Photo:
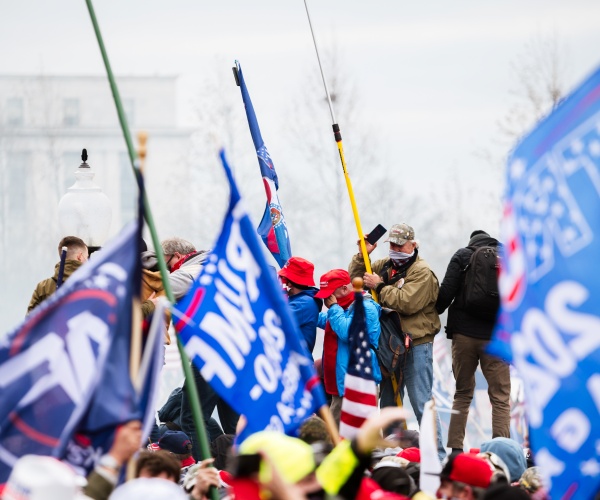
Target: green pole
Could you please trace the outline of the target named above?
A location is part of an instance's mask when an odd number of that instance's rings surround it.
[[[123,135],[126,143],[131,165],[135,175],[139,174],[139,166],[137,154],[134,148],[119,92],[115,81],[91,0],[86,0],[88,9],[105,66]],[[192,410],[201,454],[203,459],[211,457],[200,403],[193,375],[187,355],[180,340],[177,335],[177,342],[186,379],[186,389]],[[151,235],[155,250],[161,248],[160,241],[153,220],[149,203],[145,191],[143,197],[145,216]],[[157,251],[156,254],[166,296],[171,303],[175,302],[168,278],[169,274],[161,251]],[[215,489],[211,488],[212,498],[217,500],[218,496]]]

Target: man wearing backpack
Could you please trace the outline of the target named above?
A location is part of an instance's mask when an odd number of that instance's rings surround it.
[[[406,358],[400,385],[400,396],[403,397],[405,387],[420,426],[425,403],[431,400],[433,380],[433,341],[441,326],[435,305],[439,290],[439,281],[426,262],[420,257],[413,227],[403,223],[392,226],[389,232],[389,258],[381,259],[372,263],[372,273],[366,273],[364,260],[361,251],[353,257],[349,267],[351,277],[362,277],[366,287],[376,292],[381,306],[399,312],[403,332],[411,335],[412,347]],[[391,379],[385,379],[380,386],[381,398],[381,407],[396,405]],[[438,416],[437,423],[438,455],[441,461],[446,455],[442,442],[441,428]],[[376,247],[365,241],[369,255]]]
[[[451,259],[441,286],[436,305],[437,312],[441,314],[449,307],[446,329],[447,338],[452,339],[452,363],[456,386],[453,409],[458,412],[451,415],[448,439],[448,447],[462,451],[468,414],[475,387],[475,373],[479,363],[487,381],[489,398],[492,405],[492,427],[493,437],[510,437],[510,374],[509,365],[500,359],[486,353],[486,347],[490,340],[499,304],[497,276],[499,242],[484,231],[478,230],[472,233],[467,247],[458,250]]]

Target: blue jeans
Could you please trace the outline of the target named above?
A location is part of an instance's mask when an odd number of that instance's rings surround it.
[[[235,430],[238,422],[239,416],[212,388],[201,375],[198,369],[192,364],[192,370],[202,410],[204,422],[207,429],[209,444],[221,434],[221,430],[216,422],[211,416],[216,406],[223,431],[227,434],[235,434]],[[181,404],[181,428],[189,437],[192,443],[192,453],[196,461],[201,460],[199,445],[197,440],[191,407],[185,390],[184,389]]]
[[[405,387],[419,425],[420,426],[425,403],[432,399],[433,373],[433,343],[429,342],[415,346],[413,346],[407,357],[399,393],[403,402]],[[396,406],[394,399],[392,384],[390,379],[384,379],[380,386],[381,398],[380,407]],[[442,434],[439,415],[436,415],[436,421],[438,448],[438,456],[442,461],[446,456],[446,452],[442,442]]]

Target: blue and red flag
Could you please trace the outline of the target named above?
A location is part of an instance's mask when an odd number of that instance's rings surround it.
[[[221,157],[231,190],[230,203],[221,234],[206,264],[186,296],[172,308],[175,326],[188,355],[208,383],[233,409],[247,417],[247,424],[240,436],[242,440],[250,434],[267,429],[293,433],[304,419],[325,404],[325,396],[309,354],[276,279],[271,273],[258,238],[243,204],[223,152]]]
[[[98,458],[111,447],[117,427],[125,422],[142,417],[147,405],[142,402],[152,399],[146,394],[137,394],[130,381],[129,362],[131,339],[133,282],[140,264],[138,223],[134,222],[127,227],[91,260],[79,268],[60,289],[28,315],[23,324],[2,339],[0,347],[0,484],[6,482],[11,469],[18,458],[26,454],[50,455],[68,461],[85,475],[92,470]]]
[[[281,205],[278,198],[278,180],[274,165],[262,138],[255,113],[243,76],[240,64],[236,61],[237,80],[239,83],[251,134],[256,151],[267,198],[266,208],[261,221],[257,230],[263,241],[280,266],[283,267],[292,254],[288,230]]]
[[[545,476],[551,498],[592,498],[600,487],[600,284],[596,273],[600,251],[600,70],[597,70],[518,144],[508,161],[507,186],[502,233],[504,245],[500,279],[501,306],[491,351],[513,361],[525,386],[527,415],[530,427],[530,441],[535,461]]]

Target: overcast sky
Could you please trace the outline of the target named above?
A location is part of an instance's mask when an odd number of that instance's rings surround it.
[[[596,0],[475,1],[457,0],[405,1],[309,0],[309,9],[320,48],[335,44],[345,64],[346,75],[357,85],[363,117],[384,149],[385,164],[403,181],[403,187],[414,193],[424,193],[422,204],[435,203],[435,189],[447,189],[449,176],[456,175],[469,194],[473,225],[494,231],[501,211],[478,208],[473,193],[489,198],[490,184],[496,190],[491,197],[501,197],[502,173],[476,153],[489,150],[497,159],[506,154],[509,145],[499,146],[497,122],[504,117],[514,100],[509,91],[517,85],[510,68],[534,37],[556,37],[564,51],[567,71],[563,74],[567,91],[599,65],[600,31],[596,22],[600,19],[600,3]],[[193,0],[96,0],[94,6],[115,75],[178,75],[180,125],[191,124],[190,104],[197,96],[202,80],[220,73],[224,91],[234,94],[241,109],[242,103],[231,76],[231,67],[236,59],[241,61],[265,141],[281,177],[285,178],[286,158],[290,158],[290,136],[281,132],[286,110],[308,72],[319,73],[303,0],[223,0],[216,2]],[[0,0],[0,72],[10,74],[106,74],[84,0],[16,1]],[[353,177],[353,144],[345,139],[348,170]],[[352,136],[349,132],[363,124],[339,122],[346,139]],[[364,214],[369,208],[359,199]]]
[[[505,115],[510,103],[511,76],[510,66],[533,36],[555,34],[568,52],[567,87],[582,79],[599,63],[600,31],[600,2],[594,0],[484,1],[436,0],[416,2],[398,1],[310,0],[309,7],[319,43],[324,46],[335,41],[357,84],[365,113],[390,150],[390,159],[416,179],[436,177],[451,165],[468,177],[486,176],[486,167],[473,153],[489,147],[496,134],[496,122]],[[268,147],[275,159],[278,148],[286,148],[277,132],[280,122],[270,119],[290,95],[286,91],[307,71],[318,71],[303,1],[299,0],[208,1],[190,0],[96,0],[95,9],[115,74],[135,75],[160,74],[179,75],[181,124],[189,121],[186,111],[197,84],[209,72],[229,72],[235,58],[241,61]],[[0,73],[105,74],[84,1],[0,0]],[[353,125],[341,123],[342,131]],[[350,173],[353,159],[348,157]]]

